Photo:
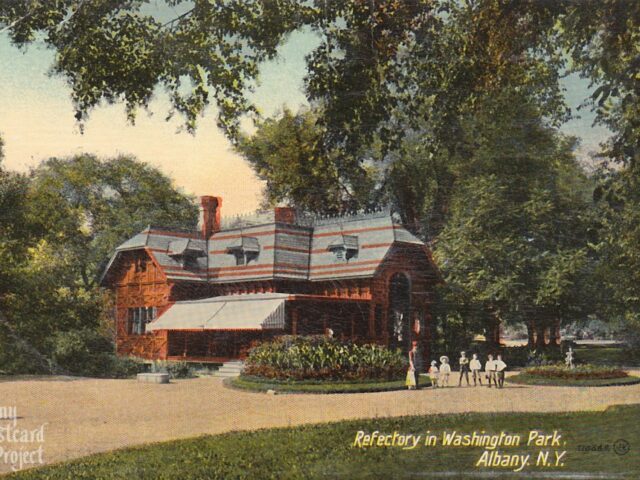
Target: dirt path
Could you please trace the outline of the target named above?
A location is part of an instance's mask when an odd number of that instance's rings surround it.
[[[13,406],[17,407],[17,428],[34,429],[44,424],[43,458],[46,463],[57,462],[90,454],[138,444],[244,429],[251,429],[369,417],[395,416],[412,414],[505,411],[567,411],[603,409],[612,404],[638,403],[640,396],[640,386],[585,388],[508,386],[502,390],[483,388],[456,388],[364,394],[320,395],[270,395],[226,389],[218,378],[179,380],[167,385],[140,384],[133,380],[66,379],[53,377],[42,379],[27,378],[0,382],[0,408]],[[40,444],[11,444],[0,438],[0,449],[37,448]],[[0,472],[9,471],[10,467],[3,459],[0,452]]]

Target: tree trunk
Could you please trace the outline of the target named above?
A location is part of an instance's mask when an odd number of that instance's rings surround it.
[[[544,350],[546,347],[545,336],[545,332],[546,326],[543,322],[539,321],[535,325],[535,329],[536,337],[535,346],[536,350]]]
[[[532,350],[534,349],[536,344],[535,323],[532,319],[531,321],[527,322],[528,343],[528,347],[531,351]]]

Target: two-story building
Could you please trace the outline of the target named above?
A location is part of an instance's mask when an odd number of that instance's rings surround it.
[[[292,208],[280,208],[243,217],[220,218],[220,197],[202,196],[199,230],[195,232],[179,232],[150,226],[118,247],[113,255],[101,282],[115,292],[116,345],[118,353],[149,359],[183,359],[189,361],[222,361],[243,356],[254,341],[285,334],[328,334],[360,342],[372,342],[407,349],[412,339],[420,340],[424,354],[428,355],[432,293],[437,274],[427,246],[399,224],[388,210],[328,218],[296,213]]]

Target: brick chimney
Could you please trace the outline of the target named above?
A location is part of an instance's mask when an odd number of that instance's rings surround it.
[[[275,207],[274,211],[275,221],[278,222],[288,224],[295,224],[296,220],[296,215],[294,207]]]
[[[203,238],[207,239],[214,233],[220,230],[220,221],[222,198],[213,196],[202,196],[200,199],[200,213],[198,227],[202,234]]]

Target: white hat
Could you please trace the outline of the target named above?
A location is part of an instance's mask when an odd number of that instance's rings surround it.
[[[444,355],[440,357],[440,362],[443,363],[444,363],[444,359],[445,361],[445,358],[448,363],[449,359],[446,355]]]

